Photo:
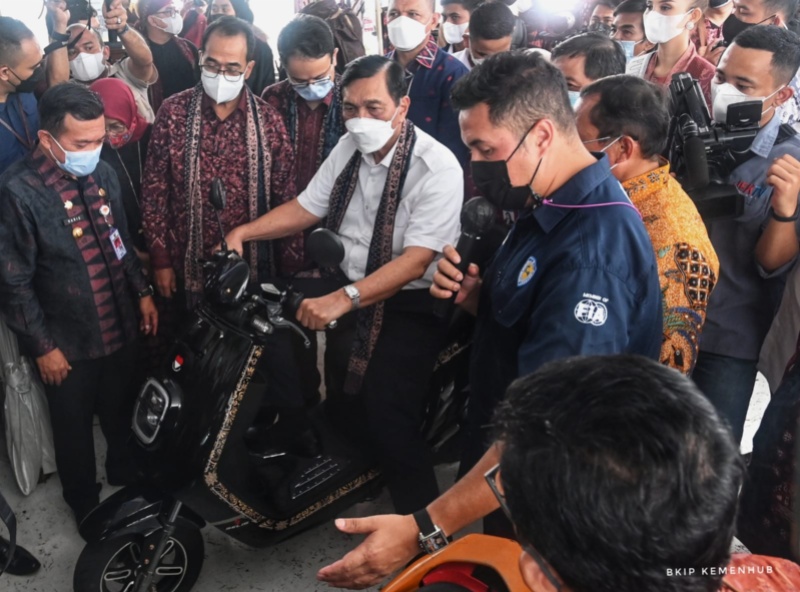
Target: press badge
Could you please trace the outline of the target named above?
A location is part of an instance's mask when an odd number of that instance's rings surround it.
[[[126,248],[117,229],[112,227],[110,233],[110,240],[118,260],[122,260],[125,256],[127,252]]]

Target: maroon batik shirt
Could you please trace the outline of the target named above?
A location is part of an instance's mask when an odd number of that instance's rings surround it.
[[[173,268],[179,277],[183,277],[189,222],[185,192],[185,169],[186,129],[189,108],[194,88],[167,99],[159,111],[153,128],[142,187],[142,210],[143,226],[153,269]],[[201,140],[199,150],[199,197],[204,200],[202,225],[203,229],[202,244],[204,256],[209,256],[220,240],[215,214],[209,200],[212,179],[219,177],[223,182],[227,193],[227,206],[220,215],[225,233],[251,220],[249,198],[247,131],[247,92],[243,92],[236,110],[222,122],[216,114],[213,102],[204,94],[202,100]],[[255,96],[257,108],[261,111],[265,127],[261,132],[265,135],[271,156],[270,184],[268,191],[269,208],[273,208],[296,197],[294,159],[291,143],[281,118],[274,109]],[[266,210],[266,204],[259,204],[259,210]]]

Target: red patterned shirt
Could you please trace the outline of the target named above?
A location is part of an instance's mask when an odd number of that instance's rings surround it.
[[[189,211],[185,191],[185,159],[188,112],[194,88],[165,100],[154,123],[142,188],[142,209],[143,227],[154,270],[172,268],[182,278],[189,231]],[[223,121],[216,114],[211,100],[204,94],[202,99],[198,167],[199,173],[199,190],[191,201],[203,199],[202,234],[202,254],[207,257],[220,240],[215,214],[208,202],[212,180],[218,177],[223,181],[227,194],[227,206],[220,215],[225,233],[250,220],[247,133],[247,91],[244,91],[235,111]],[[271,169],[264,174],[269,180],[266,203],[259,203],[260,214],[296,197],[293,149],[281,118],[274,109],[256,97],[255,101],[265,123],[263,130],[270,153]]]

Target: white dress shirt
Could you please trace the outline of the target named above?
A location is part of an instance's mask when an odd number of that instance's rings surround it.
[[[440,253],[447,244],[455,244],[460,230],[460,212],[463,202],[463,172],[457,160],[450,150],[416,127],[417,137],[396,215],[391,258],[398,258],[407,247],[423,247]],[[345,275],[353,282],[365,278],[368,254],[378,209],[396,146],[377,164],[372,155],[362,155],[358,182],[338,233],[345,245],[345,256],[340,266]],[[324,218],[328,213],[332,190],[337,179],[356,150],[356,146],[348,133],[342,137],[299,198],[299,204],[316,217]],[[435,259],[421,279],[410,282],[402,289],[425,289],[430,287],[436,264]]]
[[[454,59],[455,58],[467,67],[468,71],[469,70],[473,69],[474,65],[471,61],[469,52],[470,52],[469,48],[464,48],[466,49],[460,51],[453,54]]]

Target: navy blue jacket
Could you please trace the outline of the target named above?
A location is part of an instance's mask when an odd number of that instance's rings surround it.
[[[503,399],[507,388],[513,380],[531,373],[547,362],[575,355],[634,353],[658,359],[662,341],[662,312],[659,279],[652,245],[640,216],[609,169],[605,155],[601,160],[581,171],[550,197],[554,205],[543,204],[519,219],[484,274],[471,362],[469,422],[472,437],[468,438],[467,469],[481,456],[487,443],[485,427],[490,421],[496,404]]]
[[[7,97],[6,103],[0,105],[0,118],[14,129],[16,135],[9,130],[4,125],[0,124],[0,175],[14,163],[22,159],[34,146],[37,140],[37,134],[39,130],[39,118],[36,97],[31,93],[13,93]],[[17,136],[25,140],[25,144],[20,141]]]

